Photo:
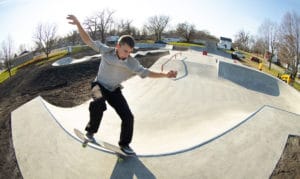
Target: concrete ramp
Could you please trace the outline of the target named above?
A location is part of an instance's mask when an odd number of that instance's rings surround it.
[[[138,158],[131,158],[122,163],[118,163],[116,157],[111,153],[90,147],[82,148],[80,143],[73,133],[73,128],[78,128],[83,130],[88,120],[88,102],[72,108],[63,108],[51,105],[40,97],[36,98],[20,107],[12,113],[12,127],[13,141],[18,162],[24,178],[169,178],[246,178],[253,175],[257,178],[268,178],[272,172],[283,150],[288,134],[300,135],[300,107],[298,103],[300,99],[299,93],[285,84],[260,72],[211,58],[195,52],[185,52],[179,58],[171,60],[164,66],[164,70],[174,69],[179,71],[178,78],[173,80],[167,79],[146,79],[134,78],[125,83],[124,93],[135,116],[135,128],[132,146],[138,154]],[[108,108],[104,115],[100,130],[96,137],[117,145],[119,135],[120,121],[118,117],[112,109]],[[152,70],[159,71],[161,67],[175,52],[169,56],[163,57],[152,66]],[[245,84],[242,79],[248,80]]]
[[[267,75],[263,73],[260,73],[252,69],[241,66],[229,64],[230,63],[220,62],[219,75],[221,77],[231,81],[248,89],[258,92],[268,94],[266,95],[279,96],[280,94],[278,80],[271,76]]]

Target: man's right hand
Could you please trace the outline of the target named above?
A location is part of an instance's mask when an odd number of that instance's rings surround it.
[[[78,29],[79,34],[83,42],[92,48],[96,51],[98,52],[100,50],[96,48],[95,47],[93,44],[92,40],[87,32],[85,31],[80,23],[76,17],[77,16],[72,15],[68,15],[67,18],[69,20],[71,20],[67,23],[74,25],[76,25]]]
[[[69,24],[78,25],[79,23],[78,18],[77,20],[76,16],[72,15],[68,15],[67,18],[69,21],[70,19]]]
[[[174,71],[172,70],[168,72],[167,75],[168,78],[176,78],[177,76],[177,71]]]

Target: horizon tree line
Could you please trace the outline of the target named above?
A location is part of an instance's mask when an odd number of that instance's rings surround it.
[[[103,9],[88,17],[82,22],[83,26],[94,40],[100,40],[104,43],[107,36],[129,34],[140,40],[145,40],[149,38],[155,41],[161,41],[163,35],[167,35],[180,37],[187,42],[192,42],[193,40],[203,38],[216,41],[218,39],[207,31],[203,31],[197,30],[194,24],[191,24],[186,21],[178,24],[174,28],[167,31],[171,20],[169,16],[165,15],[155,15],[148,18],[144,26],[140,30],[132,25],[133,20],[122,19],[117,21],[114,17],[115,10]],[[264,55],[267,51],[271,54],[269,58],[269,67],[271,70],[271,59],[276,53],[282,62],[286,63],[293,69],[293,73],[296,74],[299,63],[300,26],[300,16],[295,12],[287,12],[283,17],[279,25],[277,23],[267,19],[260,25],[257,35],[255,36],[244,30],[239,30],[235,36],[234,47],[248,52],[252,52]],[[80,43],[80,38],[77,31],[70,32],[64,37],[59,37],[56,35],[57,29],[57,25],[48,23],[42,24],[41,23],[36,26],[36,30],[33,34],[33,40],[35,44],[34,50],[44,52],[48,58],[48,56],[54,48],[60,45],[66,43],[74,45]],[[10,71],[10,65],[9,61],[13,59],[16,55],[12,38],[8,36],[7,40],[2,41],[2,48],[0,52],[0,58],[4,59],[6,68]],[[19,50],[21,52],[25,50],[25,45],[20,45]]]

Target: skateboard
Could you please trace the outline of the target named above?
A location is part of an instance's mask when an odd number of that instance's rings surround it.
[[[119,161],[121,161],[127,157],[131,157],[136,155],[133,155],[135,154],[129,155],[125,153],[118,147],[112,144],[94,138],[94,140],[92,141],[88,140],[84,134],[79,130],[75,128],[74,127],[74,132],[77,137],[82,141],[82,147],[86,148],[84,147],[88,146],[88,142],[89,143],[93,144],[99,148],[107,150],[114,153],[119,159]]]

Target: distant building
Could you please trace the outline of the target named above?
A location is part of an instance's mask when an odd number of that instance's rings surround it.
[[[23,52],[18,56],[11,60],[12,67],[15,67],[24,63],[32,59],[33,59],[34,55],[34,52],[25,51]]]
[[[222,49],[226,49],[230,50],[232,47],[232,39],[224,37],[220,37],[220,40],[218,44],[217,42],[217,47]]]

